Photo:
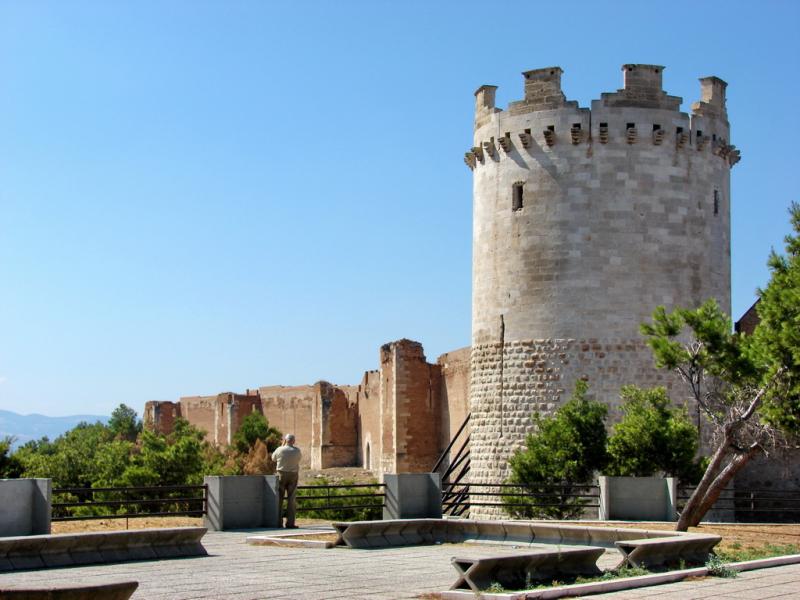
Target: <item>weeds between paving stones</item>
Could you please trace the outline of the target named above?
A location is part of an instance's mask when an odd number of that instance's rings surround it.
[[[494,582],[484,591],[492,593],[501,593],[515,591],[545,589],[565,585],[590,583],[652,574],[652,571],[639,567],[629,567],[625,566],[618,569],[610,570],[599,576],[593,577],[576,576],[574,577],[565,577],[561,579],[544,580],[534,581],[527,577],[525,587],[514,589],[509,589],[497,582]]]
[[[728,563],[716,555],[713,556],[707,561],[705,566],[708,570],[709,575],[725,578],[734,578],[738,576],[738,572],[727,564]]]

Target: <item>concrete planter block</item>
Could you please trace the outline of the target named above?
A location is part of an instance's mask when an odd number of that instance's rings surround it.
[[[0,484],[0,537],[49,534],[51,523],[51,479],[1,479]]]
[[[384,474],[383,479],[385,486],[385,504],[382,517],[386,520],[397,519],[442,518],[441,482],[439,473],[407,473],[405,474]]]
[[[677,490],[675,478],[647,477],[612,477],[600,476],[600,520],[665,521],[675,521],[677,517],[676,508]]]
[[[220,531],[224,530],[269,527],[280,527],[280,518],[279,514],[277,477],[273,475],[261,476],[208,476],[203,479],[208,488],[208,510],[203,523],[209,530]]]

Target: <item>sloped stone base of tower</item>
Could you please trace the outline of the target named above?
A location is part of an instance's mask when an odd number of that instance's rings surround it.
[[[665,386],[673,400],[680,404],[684,395],[676,376],[655,368],[650,350],[641,340],[599,339],[574,340],[543,339],[484,344],[473,347],[471,358],[470,398],[471,408],[471,483],[491,484],[504,482],[508,475],[507,461],[514,451],[524,445],[527,434],[533,431],[532,413],[551,415],[572,395],[576,380],[585,379],[589,385],[588,396],[609,406],[609,426],[620,418],[620,387],[633,383],[642,386]],[[469,509],[471,517],[482,519],[508,517],[500,507],[473,506]],[[501,503],[498,496],[473,497],[474,502]],[[697,407],[686,398],[688,413],[694,420],[697,416]],[[497,492],[490,487],[481,492]]]

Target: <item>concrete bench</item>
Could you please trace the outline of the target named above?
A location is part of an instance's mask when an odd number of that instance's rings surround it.
[[[538,552],[477,558],[452,558],[451,562],[458,573],[458,579],[450,589],[471,590],[478,593],[496,582],[509,589],[521,589],[526,587],[529,581],[545,580],[565,575],[579,575],[594,576],[602,574],[596,563],[605,550],[601,548],[561,547],[557,550],[543,550]]]
[[[72,586],[59,586],[44,588],[28,588],[24,587],[8,588],[0,588],[0,598],[7,600],[128,600],[138,587],[138,581],[90,585]]]
[[[200,540],[207,530],[201,527],[182,527],[52,535],[21,536],[0,538],[0,572],[28,569],[50,568],[99,563],[117,562],[208,555]]]
[[[516,545],[546,544],[574,546],[587,546],[619,550],[623,557],[618,566],[628,565],[653,567],[681,561],[704,563],[721,538],[715,535],[682,533],[671,531],[567,525],[556,523],[520,521],[479,521],[456,519],[409,519],[404,520],[366,521],[333,524],[338,534],[337,545],[346,545],[352,548],[364,549],[439,543],[460,543],[470,541],[492,543],[512,543]]]
[[[721,540],[720,536],[708,534],[686,534],[678,536],[674,535],[670,537],[617,541],[615,545],[623,555],[623,560],[619,566],[628,565],[639,567],[650,567],[659,566],[669,563],[677,563],[682,560],[691,563],[703,563],[707,561],[712,550]]]
[[[608,528],[522,521],[485,521],[453,519],[407,519],[401,520],[365,521],[332,524],[340,536],[336,544],[359,548],[372,548],[439,543],[459,543],[467,541],[525,544],[558,544],[599,546],[613,549],[619,540],[659,537],[675,537],[674,532]]]

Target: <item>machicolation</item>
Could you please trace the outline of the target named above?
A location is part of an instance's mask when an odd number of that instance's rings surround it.
[[[571,392],[577,379],[587,378],[593,396],[615,408],[622,384],[673,386],[670,376],[657,370],[637,330],[657,306],[697,306],[712,296],[730,313],[730,167],[739,160],[739,153],[731,144],[725,104],[726,83],[715,77],[701,78],[701,100],[692,105],[692,115],[680,111],[681,99],[662,90],[663,66],[630,64],[623,66],[623,89],[601,95],[588,109],[567,99],[561,88],[562,68],[551,67],[523,72],[524,97],[502,110],[495,106],[495,86],[482,85],[475,93],[474,140],[464,160],[473,172],[473,300],[470,386],[472,480],[477,483],[498,482],[506,475],[506,460],[531,429],[531,412],[551,413]],[[475,516],[491,516],[490,511],[476,507]]]

